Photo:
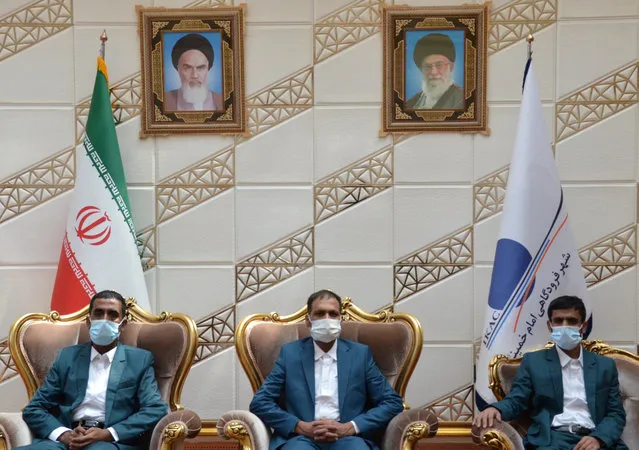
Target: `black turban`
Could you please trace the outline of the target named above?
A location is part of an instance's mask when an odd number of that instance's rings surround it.
[[[177,70],[178,66],[178,61],[183,53],[190,50],[198,50],[203,53],[208,60],[209,64],[209,69],[212,67],[214,59],[214,52],[209,40],[199,34],[192,33],[184,36],[177,41],[173,47],[171,56],[173,65]]]
[[[422,64],[424,59],[430,55],[435,54],[439,54],[447,57],[451,62],[455,62],[456,55],[455,48],[451,39],[446,35],[439,33],[433,33],[422,37],[416,44],[413,55],[414,60],[416,65],[421,69]]]

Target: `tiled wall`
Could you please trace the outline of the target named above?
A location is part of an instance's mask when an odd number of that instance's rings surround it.
[[[299,308],[312,290],[329,286],[371,312],[388,306],[417,315],[424,328],[424,350],[407,392],[411,406],[433,406],[443,420],[470,420],[472,413],[472,382],[476,340],[480,335],[517,117],[526,46],[521,37],[533,31],[535,64],[547,121],[594,304],[595,320],[593,336],[634,349],[638,338],[636,217],[638,168],[637,67],[639,52],[639,0],[497,0],[492,3],[488,82],[490,136],[463,134],[427,134],[401,138],[379,137],[381,110],[380,0],[247,0],[246,80],[251,137],[182,136],[139,140],[140,67],[134,3],[196,7],[225,3],[219,1],[154,0],[2,0],[0,10],[0,340],[19,314],[48,309],[75,170],[73,154],[86,119],[101,31],[106,28],[109,37],[107,59],[116,105],[117,128],[149,287],[155,310],[184,311],[197,319],[201,334],[198,358],[184,389],[183,402],[210,420],[229,409],[247,407],[252,392],[233,351],[233,328],[245,314],[277,310],[286,314]],[[0,344],[0,396],[3,409],[18,409],[26,400],[4,342]],[[456,4],[449,0],[405,0],[411,4]]]

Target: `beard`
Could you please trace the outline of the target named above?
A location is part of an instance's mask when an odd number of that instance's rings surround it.
[[[185,101],[194,105],[194,109],[198,110],[202,110],[205,102],[208,96],[208,88],[206,83],[197,84],[194,86],[192,86],[187,82],[182,84],[181,90]]]
[[[422,91],[430,101],[434,105],[450,87],[453,83],[452,78],[449,73],[435,79],[424,76],[422,82]]]

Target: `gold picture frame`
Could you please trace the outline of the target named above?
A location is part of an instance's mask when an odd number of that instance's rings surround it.
[[[137,6],[138,31],[140,39],[142,78],[141,136],[193,133],[243,134],[247,133],[247,116],[245,98],[244,69],[245,6],[194,9],[149,7]]]
[[[415,133],[429,131],[446,131],[487,133],[486,78],[488,23],[488,4],[441,7],[410,7],[399,5],[383,7],[382,13],[383,59],[383,85],[382,134],[397,133]]]

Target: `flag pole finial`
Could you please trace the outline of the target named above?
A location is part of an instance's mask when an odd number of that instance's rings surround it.
[[[528,34],[528,35],[526,38],[528,44],[527,49],[527,59],[531,59],[533,53],[532,48],[532,44],[534,40],[534,38],[532,34]]]
[[[100,53],[101,58],[104,59],[105,59],[105,49],[106,43],[108,40],[107,33],[106,35],[106,30],[103,30],[103,31],[99,38],[101,42]]]

